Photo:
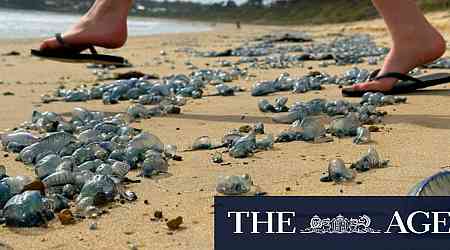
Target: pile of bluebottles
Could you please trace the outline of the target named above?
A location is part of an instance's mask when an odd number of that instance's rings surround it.
[[[366,93],[362,98],[360,103],[352,103],[345,100],[329,101],[322,99],[316,99],[306,102],[296,102],[289,109],[286,105],[288,99],[284,97],[278,97],[273,106],[268,100],[264,99],[260,100],[258,104],[259,108],[262,112],[277,112],[281,114],[273,117],[273,120],[278,123],[291,124],[289,128],[283,131],[274,138],[270,133],[265,138],[257,139],[257,134],[264,134],[264,124],[260,123],[256,123],[253,127],[245,126],[231,131],[225,134],[220,142],[214,142],[209,136],[203,136],[196,139],[193,144],[191,150],[208,150],[222,148],[226,148],[230,156],[234,158],[243,158],[251,156],[256,152],[260,150],[268,150],[273,148],[274,143],[283,143],[295,141],[304,141],[318,143],[329,142],[333,140],[328,134],[338,137],[353,137],[354,144],[366,144],[371,142],[370,130],[362,125],[375,124],[380,123],[385,113],[377,111],[377,107],[388,105],[392,105],[406,102],[406,98],[398,96],[386,96],[380,93]],[[222,156],[214,154],[211,161],[219,163],[222,162]]]
[[[295,93],[303,93],[314,90],[321,90],[325,84],[344,85],[350,85],[366,81],[370,77],[370,72],[365,69],[360,69],[355,67],[345,72],[341,77],[327,75],[329,74],[318,72],[312,72],[307,75],[297,78],[291,77],[289,73],[284,73],[274,80],[257,82],[251,89],[251,96],[262,96],[282,91],[291,91]]]
[[[370,141],[370,132],[361,125],[381,123],[383,116],[387,113],[378,111],[377,107],[402,103],[406,103],[406,97],[385,95],[381,93],[369,93],[364,95],[359,103],[354,103],[344,100],[334,100],[330,101],[323,99],[314,99],[307,102],[296,102],[289,109],[286,105],[288,99],[284,97],[279,97],[275,100],[275,104],[271,104],[268,100],[263,99],[258,102],[258,108],[263,112],[270,112],[279,113],[272,118],[275,123],[291,124],[290,128],[282,133],[276,138],[275,142],[306,141],[330,141],[326,136],[327,132],[338,137],[355,136],[354,140],[355,144],[362,144]],[[331,119],[332,119],[327,129],[325,125]]]
[[[339,37],[329,42],[317,42],[305,45],[292,45],[276,46],[274,42],[269,40],[251,44],[248,43],[238,48],[221,51],[193,52],[196,56],[205,57],[221,57],[230,56],[241,57],[239,63],[257,63],[268,65],[273,68],[285,68],[295,63],[310,60],[335,60],[336,65],[346,65],[364,62],[364,57],[374,65],[380,58],[385,56],[390,50],[384,47],[378,47],[369,35],[361,34],[356,35]],[[268,56],[262,59],[249,59],[249,57],[263,57]],[[302,53],[302,55],[286,55],[289,53]],[[276,54],[283,56],[270,56]],[[254,67],[258,66],[255,64]]]
[[[245,158],[253,155],[255,152],[260,151],[268,150],[273,148],[274,140],[273,135],[269,134],[262,138],[258,138],[258,135],[263,135],[265,132],[263,123],[256,123],[253,127],[249,126],[244,126],[240,128],[229,131],[223,136],[220,142],[216,142],[207,136],[202,136],[196,139],[192,145],[190,151],[203,150],[208,150],[222,148],[226,148],[230,156],[234,158]],[[221,163],[222,159],[221,155],[213,155],[213,162],[217,163]]]
[[[353,181],[356,177],[357,173],[365,172],[373,169],[384,168],[388,166],[390,160],[382,160],[379,154],[374,147],[370,146],[367,153],[366,153],[357,161],[351,164],[350,168],[346,168],[344,161],[341,159],[334,159],[329,162],[327,174],[323,176],[320,180],[323,182],[331,182],[340,183],[348,181]]]
[[[90,100],[101,99],[104,104],[115,104],[124,100],[130,100],[145,105],[171,105],[182,106],[186,103],[185,97],[201,98],[207,85],[215,85],[217,89],[217,95],[229,96],[234,94],[239,88],[226,85],[225,83],[230,82],[246,75],[246,71],[243,71],[238,68],[233,68],[231,71],[213,70],[208,69],[195,71],[189,76],[181,74],[169,76],[159,80],[142,78],[138,79],[120,80],[91,87],[91,88],[86,87],[74,89],[59,88],[55,91],[54,96],[45,95],[41,98],[44,103],[60,100],[68,102],[82,102]]]
[[[126,177],[131,169],[140,169],[140,176],[150,177],[168,172],[169,160],[173,159],[180,160],[176,153],[176,145],[165,145],[154,135],[128,126],[129,117],[125,114],[120,114],[113,116],[107,116],[100,112],[91,112],[82,108],[75,108],[69,120],[55,113],[49,112],[33,112],[31,121],[23,123],[19,129],[1,134],[1,143],[5,150],[9,152],[18,153],[17,160],[21,161],[32,169],[35,174],[35,179],[25,176],[8,176],[4,167],[0,167],[0,222],[10,226],[22,227],[39,226],[45,224],[57,214],[64,210],[63,214],[74,214],[74,218],[81,218],[102,214],[101,206],[113,201],[132,201],[138,198],[133,192],[125,190],[125,183],[136,182]]]

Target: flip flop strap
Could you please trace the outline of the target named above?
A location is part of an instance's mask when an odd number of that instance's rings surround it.
[[[369,80],[374,80],[378,75],[381,70],[382,69],[377,69],[373,71],[369,76]]]
[[[424,82],[418,79],[408,75],[396,72],[389,72],[382,75],[376,77],[372,80],[378,80],[386,78],[395,78],[404,81],[412,81],[416,83],[423,84]]]
[[[55,36],[56,40],[65,48],[72,50],[76,50],[76,48],[75,48],[69,44],[66,43],[62,37],[62,34],[60,33],[56,33]],[[88,48],[92,54],[97,55],[98,53],[94,46],[93,45],[89,45]]]
[[[76,49],[74,48],[70,45],[66,43],[62,37],[62,34],[60,33],[56,33],[55,36],[56,39],[60,44],[62,46],[65,48],[72,50]]]
[[[98,53],[94,46],[92,45],[91,44],[88,48],[93,55],[97,55]]]

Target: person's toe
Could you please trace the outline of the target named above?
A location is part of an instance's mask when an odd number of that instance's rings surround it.
[[[41,51],[45,50],[58,48],[59,43],[57,42],[55,38],[51,38],[46,40],[41,43],[40,48]]]
[[[359,83],[352,86],[354,90],[361,91],[369,90],[371,86],[371,83],[367,82],[365,83]]]
[[[359,83],[352,86],[353,89],[357,91],[390,91],[393,87],[396,81],[396,79],[381,79],[383,80],[372,81],[363,83]]]

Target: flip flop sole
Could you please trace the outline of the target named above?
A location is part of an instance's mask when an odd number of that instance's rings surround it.
[[[70,63],[91,63],[107,65],[121,65],[125,64],[126,60],[122,57],[106,55],[98,54],[91,54],[69,53],[45,52],[37,50],[31,50],[31,55],[42,58],[55,61]]]
[[[450,83],[450,74],[446,73],[437,73],[431,74],[416,78],[420,80],[424,83],[420,83],[411,81],[400,81],[394,85],[393,89],[389,91],[377,91],[387,95],[404,94],[413,92],[417,90],[423,89],[429,87],[443,84]],[[343,90],[341,95],[348,97],[360,97],[367,92],[378,92],[376,91],[352,91],[346,92],[348,91]]]

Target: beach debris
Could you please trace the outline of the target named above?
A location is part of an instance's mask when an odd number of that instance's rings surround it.
[[[31,133],[24,131],[16,131],[8,133],[0,134],[0,137],[1,143],[4,149],[11,152],[16,153],[20,152],[22,149],[35,143],[40,139]]]
[[[167,173],[169,165],[167,160],[163,155],[163,154],[154,150],[149,150],[145,152],[141,176],[146,177],[150,177],[163,173]]]
[[[2,210],[4,206],[7,202],[14,194],[15,193],[12,193],[10,188],[6,182],[2,180],[6,178],[0,178],[0,210]]]
[[[240,127],[238,128],[240,129],[238,129],[240,133],[248,133],[252,130],[252,126],[248,125],[244,125]]]
[[[7,91],[3,93],[3,96],[13,96],[16,94],[10,91]]]
[[[3,56],[20,56],[21,54],[20,52],[13,50],[12,51],[0,54]]]
[[[192,146],[192,150],[207,150],[212,148],[212,144],[211,139],[207,136],[202,136],[198,138],[194,141],[194,142]]]
[[[292,91],[295,93],[304,93],[313,90],[321,90],[324,83],[332,83],[336,81],[334,77],[318,72],[314,72],[299,78],[291,78],[290,74],[284,73],[274,80],[270,81],[264,81],[258,82],[254,84],[251,90],[251,96],[262,96],[270,94],[281,91]]]
[[[159,210],[158,210],[154,212],[154,218],[158,219],[162,219],[163,217],[163,212]]]
[[[446,171],[441,171],[431,176],[424,179],[414,186],[408,193],[409,196],[450,196],[450,172],[445,170]]]
[[[363,144],[367,143],[371,141],[370,130],[364,127],[358,127],[356,132],[356,136],[353,140],[353,143],[356,144]]]
[[[371,125],[371,127],[370,125],[368,129],[369,131],[370,132],[380,132],[381,130],[381,128],[377,126],[373,125]]]
[[[183,217],[179,216],[174,219],[169,220],[166,224],[170,231],[171,229],[172,231],[180,229],[180,227],[183,222]]]
[[[47,224],[47,221],[53,218],[53,213],[47,209],[42,196],[39,191],[25,191],[24,193],[13,196],[5,205],[3,210],[3,216],[6,220],[6,225],[14,227],[28,227],[39,226]]]
[[[366,103],[370,105],[377,106],[375,107],[381,106],[394,105],[400,103],[406,103],[407,99],[407,97],[401,96],[397,96],[385,95],[382,93],[378,92],[374,93],[370,92],[368,92],[363,95],[361,100],[361,104],[365,104]]]
[[[260,140],[256,140],[256,149],[261,150],[266,150],[273,149],[275,140],[272,134],[268,134],[266,137]]]
[[[362,105],[349,103],[349,102],[344,100],[328,101],[324,99],[314,99],[307,102],[297,102],[293,104],[290,108],[287,113],[280,114],[273,116],[272,120],[277,123],[291,124],[298,120],[302,120],[308,116],[327,115],[332,117],[338,115],[347,115],[350,111],[358,112],[367,116],[368,117],[371,115],[380,115],[375,112],[375,108],[371,109],[362,109]]]
[[[303,32],[288,32],[282,33],[284,32],[278,32],[280,33],[275,33],[262,36],[255,39],[255,41],[261,41],[277,43],[278,42],[285,42],[296,43],[311,42],[312,40],[311,36],[307,33]]]
[[[356,136],[357,129],[361,124],[356,113],[349,113],[348,115],[339,117],[335,117],[331,123],[329,130],[330,130],[330,133],[338,137],[352,136]]]
[[[2,180],[4,178],[8,177],[7,175],[6,168],[5,166],[0,164],[0,180]]]
[[[44,183],[40,180],[38,179],[36,179],[31,182],[23,186],[22,192],[27,191],[40,191],[44,196],[45,192],[45,188],[46,188]]]
[[[328,169],[328,175],[321,177],[320,181],[323,182],[330,182],[334,181],[336,183],[340,183],[353,180],[355,178],[356,174],[351,170],[345,167],[345,164],[343,160],[339,159],[334,159],[329,162]]]
[[[273,112],[275,113],[286,112],[290,109],[286,106],[288,99],[287,97],[277,97],[275,100],[275,104],[273,105],[267,100],[266,99],[262,99],[258,101],[258,108],[259,108],[261,112]]]
[[[262,122],[258,122],[254,124],[253,129],[256,134],[264,134],[265,132],[265,128],[263,123]]]
[[[220,152],[216,152],[212,155],[211,159],[213,163],[223,163],[223,157],[221,153]]]
[[[342,85],[351,85],[363,82],[365,82],[370,78],[370,74],[369,70],[356,67],[352,67],[352,68],[344,72],[343,75],[337,78],[335,84]]]
[[[288,129],[280,133],[277,137],[275,141],[279,143],[281,142],[302,141],[307,141],[320,142],[326,135],[326,130],[322,121],[321,117],[306,117],[301,120],[294,121]]]
[[[58,218],[60,221],[62,225],[68,225],[73,224],[75,223],[75,219],[70,209],[64,209],[57,214]]]
[[[92,230],[97,230],[98,226],[97,222],[93,221],[95,222],[91,222],[89,225],[89,229]]]
[[[228,49],[221,51],[209,51],[203,52],[191,50],[186,50],[187,53],[191,53],[195,56],[206,57],[224,57],[231,56],[240,57],[239,63],[250,63],[250,67],[265,69],[270,68],[289,68],[297,65],[302,66],[301,62],[308,60],[334,60],[335,65],[349,65],[363,62],[365,58],[371,58],[372,63],[376,59],[377,61],[388,53],[390,49],[383,47],[377,47],[371,36],[365,34],[361,34],[346,36],[340,36],[331,41],[323,41],[302,45],[297,44],[293,45],[289,45],[277,46],[276,43],[283,41],[309,41],[310,37],[301,32],[297,33],[290,32],[288,33],[261,37],[257,43],[246,43],[239,47],[234,49]],[[298,53],[300,52],[304,54],[288,55],[294,52]]]
[[[98,211],[97,206],[105,205],[118,197],[124,201],[133,201],[137,199],[136,193],[125,190],[126,177],[131,169],[141,168],[146,177],[168,172],[169,160],[175,157],[176,149],[175,145],[164,145],[159,138],[152,134],[130,127],[128,123],[130,119],[127,115],[123,114],[108,116],[100,112],[91,112],[82,108],[74,108],[69,119],[51,112],[33,112],[32,121],[23,123],[16,131],[1,134],[1,141],[3,146],[19,154],[17,159],[33,167],[37,179],[23,176],[7,177],[6,172],[0,176],[0,210],[14,199],[18,202],[22,194],[33,192],[39,193],[43,204],[50,204],[45,211],[49,217],[69,207],[69,202],[74,199],[75,210],[74,214],[89,217],[102,214]],[[1,217],[21,226],[36,226],[42,222],[37,220],[33,214],[23,216],[30,216],[35,219],[26,219],[25,223],[18,223],[17,219],[9,220],[4,213]],[[33,193],[33,202],[37,199]]]
[[[369,146],[368,152],[361,157],[357,162],[351,164],[350,168],[355,170],[359,172],[365,172],[371,170],[371,169],[382,168],[386,167],[389,163],[389,160],[382,160],[379,155],[375,148],[373,146]]]
[[[234,158],[244,158],[253,155],[254,151],[256,148],[256,133],[252,130],[250,133],[234,141],[229,151],[230,156]]]
[[[243,174],[245,175],[237,176],[234,175],[230,176],[220,177],[218,183],[216,187],[216,191],[219,193],[226,195],[239,195],[247,193],[250,191],[253,184],[251,177],[247,174]]]
[[[185,98],[202,98],[205,89],[209,84],[217,86],[218,95],[227,96],[234,95],[235,92],[243,90],[238,87],[231,87],[223,83],[239,79],[239,77],[247,75],[246,70],[241,70],[234,66],[230,71],[203,69],[193,71],[189,76],[182,74],[172,75],[159,79],[155,76],[147,75],[138,78],[134,78],[119,80],[90,87],[84,86],[73,89],[57,88],[54,94],[54,98],[68,102],[84,102],[84,101],[101,99],[105,105],[117,104],[121,101],[128,100],[145,105],[153,105],[160,104],[163,106],[169,105],[183,106],[186,102]],[[121,77],[141,76],[141,74],[130,72],[128,74]],[[46,96],[42,101],[52,101],[54,100]]]
[[[439,59],[429,64],[423,66],[426,68],[443,69],[450,69],[450,57],[444,57]]]

